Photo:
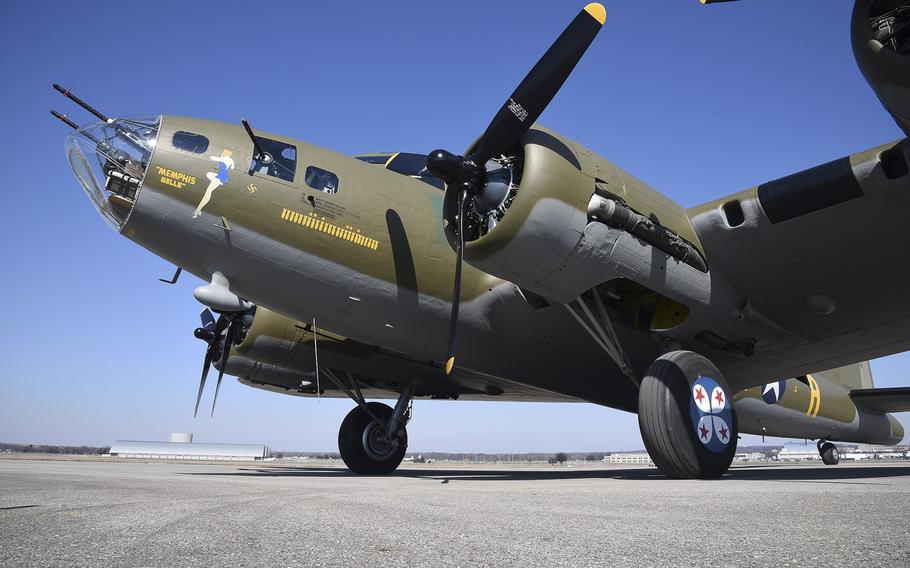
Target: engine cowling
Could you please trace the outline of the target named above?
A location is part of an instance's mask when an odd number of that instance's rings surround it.
[[[575,149],[546,130],[535,126],[523,138],[520,149],[510,162],[512,192],[492,214],[469,211],[478,218],[466,226],[464,259],[469,263],[486,272],[533,289],[560,265],[578,244],[587,222],[586,207],[593,188],[591,184],[583,184],[581,170]],[[454,249],[456,239],[454,218],[455,212],[454,199],[446,199],[446,234]]]
[[[485,272],[510,281],[524,289],[565,304],[587,290],[608,280],[624,277],[680,302],[706,301],[708,288],[707,267],[697,245],[697,238],[684,209],[592,152],[536,124],[522,139],[514,155],[505,157],[498,165],[487,164],[487,172],[501,172],[485,178],[485,183],[503,184],[508,179],[508,191],[484,192],[503,196],[500,204],[491,203],[477,211],[473,206],[466,216],[464,261]],[[454,249],[456,238],[454,218],[457,206],[449,195],[445,204],[446,234]],[[510,175],[500,173],[508,167]]]
[[[225,370],[229,373],[252,381],[295,388],[309,387],[315,379],[316,351],[313,341],[313,329],[311,325],[296,321],[259,306],[242,342],[232,351]],[[333,362],[339,357],[362,359],[368,356],[367,348],[321,329],[319,329],[318,347],[323,364]]]
[[[866,80],[885,108],[893,117],[905,134],[910,135],[910,3],[905,0],[856,0],[851,21],[851,43],[857,63]]]

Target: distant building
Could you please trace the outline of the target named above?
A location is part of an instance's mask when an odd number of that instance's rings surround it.
[[[872,459],[881,460],[908,459],[908,448],[905,446],[884,446],[868,444],[858,444],[858,445],[842,450],[842,459],[854,461]]]
[[[614,464],[633,464],[654,466],[653,462],[648,454],[644,452],[637,452],[635,453],[616,453],[608,455],[603,458],[603,462]]]
[[[758,452],[739,452],[734,455],[734,461],[743,462],[760,461],[766,459],[765,454]]]
[[[801,461],[820,460],[821,458],[817,449],[814,444],[809,446],[784,446],[778,453],[776,458],[780,461]]]
[[[226,461],[252,461],[265,459],[271,456],[270,448],[264,445],[242,444],[224,444],[192,443],[192,434],[180,433],[173,433],[170,442],[117,440],[111,446],[109,455],[124,458],[181,460]]]

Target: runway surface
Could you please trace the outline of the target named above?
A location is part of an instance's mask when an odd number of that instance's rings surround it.
[[[910,464],[890,463],[836,466],[763,466],[737,468],[720,481],[673,481],[647,469],[544,468],[411,466],[390,477],[358,477],[333,467],[268,467],[256,465],[201,465],[14,460],[0,459],[0,566],[425,566],[702,566],[910,566]]]

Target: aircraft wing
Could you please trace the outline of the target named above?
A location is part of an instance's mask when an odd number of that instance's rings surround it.
[[[855,389],[850,392],[850,396],[857,405],[862,406],[869,410],[882,413],[899,412],[905,412],[910,411],[910,387],[896,387],[894,388],[883,388]]]
[[[710,271],[722,274],[768,326],[769,334],[757,344],[754,357],[730,361],[723,371],[740,376],[744,383],[760,381],[760,373],[779,372],[785,377],[910,349],[910,327],[904,323],[910,318],[910,205],[910,143],[906,140],[887,144],[760,185],[688,210],[704,247]]]

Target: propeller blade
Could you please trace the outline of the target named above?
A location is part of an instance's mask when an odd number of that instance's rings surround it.
[[[200,318],[202,325],[203,329],[210,329],[216,325],[216,321],[214,316],[212,312],[209,308],[204,308],[200,314]]]
[[[198,414],[198,410],[208,373],[215,355],[219,348],[218,343],[224,330],[228,323],[228,318],[222,315],[216,320],[210,310],[207,308],[200,313],[200,318],[202,326],[194,331],[195,337],[206,342],[207,346],[199,388],[194,411],[194,419]]]
[[[204,387],[211,364],[213,356],[213,351],[212,346],[209,346],[206,352],[203,369],[196,401],[194,413],[194,418],[196,418]]]
[[[595,2],[585,6],[529,72],[494,117],[470,154],[462,157],[441,149],[432,151],[427,157],[426,168],[446,184],[446,204],[450,203],[452,192],[456,192],[457,221],[456,262],[447,356],[445,362],[445,374],[449,375],[454,367],[457,323],[459,314],[461,280],[464,246],[464,218],[468,199],[474,200],[484,192],[485,165],[492,158],[507,154],[519,141],[537,119],[559,90],[605,23],[606,11],[602,5]],[[443,216],[448,221],[449,210],[444,210]]]
[[[466,191],[459,191],[458,196],[458,201],[456,259],[452,303],[452,309],[450,317],[450,324],[448,349],[445,366],[445,374],[449,375],[453,369],[455,360],[456,331],[460,305],[460,294],[464,244],[463,231],[463,220],[465,209]]]
[[[491,158],[505,154],[515,145],[537,119],[556,94],[605,23],[606,11],[600,3],[589,3],[575,18],[530,71],[497,113],[478,142],[472,158],[475,163],[482,166]]]
[[[231,321],[224,339],[219,368],[219,372],[214,395],[212,408],[210,417],[213,417],[217,399],[227,362],[229,360],[231,347],[233,344],[236,328],[240,325],[240,321],[239,317],[235,317]]]

